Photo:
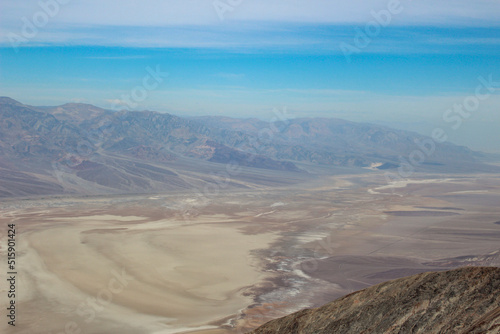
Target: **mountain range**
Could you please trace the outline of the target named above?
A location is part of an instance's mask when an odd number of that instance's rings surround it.
[[[202,189],[208,185],[224,183],[227,187],[239,188],[297,182],[315,176],[319,170],[334,170],[339,167],[382,169],[395,169],[414,152],[420,150],[418,143],[433,140],[420,134],[375,125],[328,118],[296,118],[277,117],[272,121],[209,116],[189,118],[151,111],[111,111],[87,104],[70,103],[52,107],[30,106],[7,97],[0,97],[0,197],[26,196],[70,193],[77,194],[142,193],[164,191],[181,191],[191,189]],[[486,155],[455,144],[433,142],[435,147],[416,170],[440,172],[495,171],[496,167],[485,164]]]

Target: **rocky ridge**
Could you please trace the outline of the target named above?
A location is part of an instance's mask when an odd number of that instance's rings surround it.
[[[357,333],[500,333],[500,268],[492,267],[465,267],[443,272],[430,272],[385,282],[348,295],[316,309],[306,309],[282,318],[271,321],[251,332],[253,334],[274,334],[278,333],[297,334],[340,333],[346,334]]]

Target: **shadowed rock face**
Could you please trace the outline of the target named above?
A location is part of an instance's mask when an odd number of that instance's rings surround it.
[[[250,333],[256,334],[279,333],[299,334],[328,333],[494,333],[500,333],[500,268],[486,267],[465,267],[450,271],[424,273],[383,283],[351,294],[316,309],[303,310],[285,317],[271,321]]]

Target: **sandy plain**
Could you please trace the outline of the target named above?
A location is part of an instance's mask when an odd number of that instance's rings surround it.
[[[280,187],[269,187],[212,195],[202,201],[194,193],[82,198],[55,198],[6,201],[1,204],[0,219],[2,225],[1,264],[6,263],[6,225],[15,222],[17,230],[17,325],[14,329],[2,321],[0,331],[8,333],[89,333],[138,333],[243,333],[269,320],[303,308],[318,306],[353,291],[390,279],[430,270],[444,270],[465,265],[500,265],[500,179],[500,175],[414,175],[407,182],[388,185],[382,172],[375,171],[357,175],[333,175],[305,184]],[[3,279],[0,283],[2,309],[6,304],[7,284]]]

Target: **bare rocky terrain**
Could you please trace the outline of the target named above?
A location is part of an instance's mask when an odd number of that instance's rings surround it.
[[[383,283],[348,295],[324,306],[314,309],[304,310],[283,318],[272,321],[251,332],[255,334],[275,334],[279,333],[298,334],[329,333],[451,333],[500,333],[500,268],[490,267],[465,267],[450,271],[424,273]]]
[[[0,97],[0,197],[69,194],[80,195],[150,193],[161,191],[181,191],[213,186],[230,175],[232,182],[226,186],[236,190],[242,187],[241,182],[249,179],[258,184],[271,184],[277,172],[288,174],[290,180],[321,176],[324,168],[368,168],[384,170],[397,168],[401,163],[400,157],[407,157],[424,143],[431,152],[415,171],[438,172],[498,172],[500,168],[488,163],[489,156],[455,144],[434,142],[431,138],[414,133],[371,124],[358,123],[337,119],[287,119],[285,114],[268,122],[252,119],[245,120],[215,117],[187,118],[151,111],[110,111],[92,105],[71,103],[52,107],[30,106],[6,97]],[[236,167],[250,169],[243,173],[234,173]]]

